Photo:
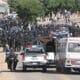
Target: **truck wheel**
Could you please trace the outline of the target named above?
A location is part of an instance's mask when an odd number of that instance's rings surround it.
[[[26,67],[27,66],[23,65],[23,71],[26,71]]]
[[[80,68],[78,71],[80,72]]]
[[[63,68],[63,73],[70,73],[71,72],[71,68]]]
[[[72,69],[75,71],[79,71],[80,73],[80,69],[74,68]]]
[[[62,71],[60,67],[56,67],[56,71],[59,72],[61,72]]]
[[[43,72],[46,72],[47,70],[47,68],[45,67],[43,67]]]

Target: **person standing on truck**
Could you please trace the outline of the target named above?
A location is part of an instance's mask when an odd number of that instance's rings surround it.
[[[46,45],[46,50],[47,56],[48,64],[54,64],[55,62],[55,55],[56,51],[55,44],[55,38],[51,39]]]

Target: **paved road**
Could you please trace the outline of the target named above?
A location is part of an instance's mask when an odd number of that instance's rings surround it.
[[[29,68],[26,72],[22,72],[22,66],[21,62],[19,62],[17,67],[17,71],[15,72],[11,72],[6,68],[4,68],[0,74],[0,80],[80,80],[80,73],[76,72],[71,72],[73,73],[67,74],[57,73],[55,68],[48,68],[47,72],[43,73],[41,69],[39,68],[35,69],[33,68]]]
[[[69,74],[65,74],[57,73],[55,68],[47,69],[49,70],[45,73],[43,73],[41,69],[28,69],[28,71],[26,72],[22,72],[22,66],[21,61],[18,63],[17,70],[16,72],[10,72],[7,68],[6,62],[5,64],[3,59],[4,57],[3,53],[1,54],[0,52],[0,80],[80,80],[80,73],[76,72],[71,73]]]
[[[9,71],[4,71],[2,73],[0,73],[0,76],[2,76],[0,77],[0,80],[80,80],[80,73],[60,74],[60,73],[56,73],[56,70],[55,69],[49,70],[46,73],[44,73],[41,70],[28,70],[27,72],[23,72],[21,70],[17,70],[17,72],[9,72]],[[1,78],[2,77],[2,78]]]

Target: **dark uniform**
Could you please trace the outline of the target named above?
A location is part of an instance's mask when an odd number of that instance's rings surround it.
[[[10,69],[10,67],[12,63],[11,57],[12,58],[14,59],[14,70],[16,68],[17,64],[18,61],[17,56],[14,52],[10,52],[10,54],[6,57],[6,61],[8,66],[8,69]]]

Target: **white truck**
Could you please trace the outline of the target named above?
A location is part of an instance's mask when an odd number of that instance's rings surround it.
[[[57,42],[56,47],[56,70],[59,72],[71,72],[72,68],[74,70],[80,71],[80,37],[69,37],[67,38],[62,38]]]

